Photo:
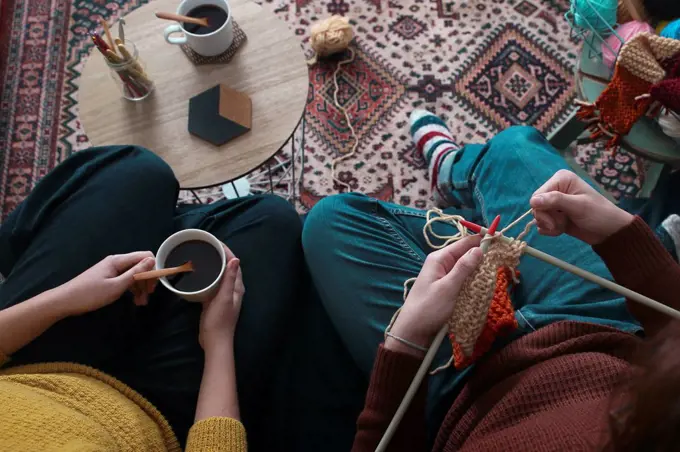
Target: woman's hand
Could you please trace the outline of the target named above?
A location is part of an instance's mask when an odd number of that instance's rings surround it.
[[[227,265],[218,291],[214,298],[203,303],[203,309],[200,321],[199,341],[205,352],[225,345],[232,346],[236,327],[240,312],[242,300],[245,292],[239,260],[234,255],[228,247],[224,245],[227,258]]]
[[[597,245],[616,232],[630,224],[634,217],[616,206],[575,174],[566,170],[560,170],[540,188],[535,192],[530,201],[537,223],[539,233],[550,236],[557,236],[565,233],[592,245]]]
[[[126,254],[109,256],[68,282],[55,289],[59,294],[60,306],[66,316],[79,315],[99,309],[117,300],[127,290],[131,290],[134,295],[134,302],[138,305],[146,305],[148,301],[148,295],[154,291],[156,282],[141,281],[136,283],[133,278],[134,274],[153,269],[155,261],[153,253],[147,252],[135,252]]]
[[[466,278],[474,272],[483,259],[483,253],[479,247],[481,236],[471,236],[454,243],[443,249],[431,253],[427,258],[415,282],[412,287],[391,331],[396,336],[408,340],[424,347],[428,347],[436,334],[448,320],[452,314],[457,296]],[[385,348],[403,351],[411,354],[418,355],[418,351],[388,337],[385,343]]]

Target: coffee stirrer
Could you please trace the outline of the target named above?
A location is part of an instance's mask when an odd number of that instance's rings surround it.
[[[157,18],[166,20],[170,20],[198,25],[208,27],[209,23],[207,18],[196,18],[178,14],[174,13],[162,12],[156,12],[155,14]]]
[[[190,260],[184,264],[180,266],[168,268],[137,273],[132,277],[136,281],[155,279],[173,275],[186,272],[193,272],[194,270],[192,262]]]
[[[523,253],[534,257],[603,287],[673,318],[680,320],[680,312],[659,302],[578,267],[527,245],[523,248]],[[397,429],[411,402],[419,388],[435,356],[448,332],[448,324],[445,324],[435,337],[426,354],[423,361],[376,449],[376,452],[384,452]],[[515,240],[495,231],[500,219],[496,217],[489,229],[465,220],[459,222],[468,229],[483,236],[491,235],[507,243]],[[484,253],[489,245],[485,245],[483,249]],[[482,246],[490,241],[482,241]]]

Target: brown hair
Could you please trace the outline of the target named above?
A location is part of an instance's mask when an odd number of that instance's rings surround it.
[[[620,389],[612,399],[609,415],[610,440],[604,450],[637,452],[662,451],[676,451],[680,449],[680,324],[672,322],[654,337],[647,339],[636,354],[634,362],[636,366],[631,378]]]

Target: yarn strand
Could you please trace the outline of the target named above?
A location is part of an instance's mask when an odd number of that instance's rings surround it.
[[[350,57],[339,62],[333,74],[334,90],[334,103],[336,108],[340,110],[343,114],[348,127],[351,133],[354,143],[349,153],[334,159],[331,164],[331,176],[333,181],[339,185],[346,188],[348,191],[352,191],[350,185],[338,179],[336,173],[337,165],[342,162],[351,158],[356,154],[359,142],[359,140],[353,126],[347,109],[340,104],[338,98],[339,88],[337,76],[342,67],[354,61],[354,50],[349,47]]]

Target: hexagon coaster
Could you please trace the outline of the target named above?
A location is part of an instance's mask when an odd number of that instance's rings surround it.
[[[224,85],[220,84],[195,96],[190,99],[188,129],[190,133],[218,146],[223,144],[249,131],[252,124],[252,102],[248,95],[232,89]]]

